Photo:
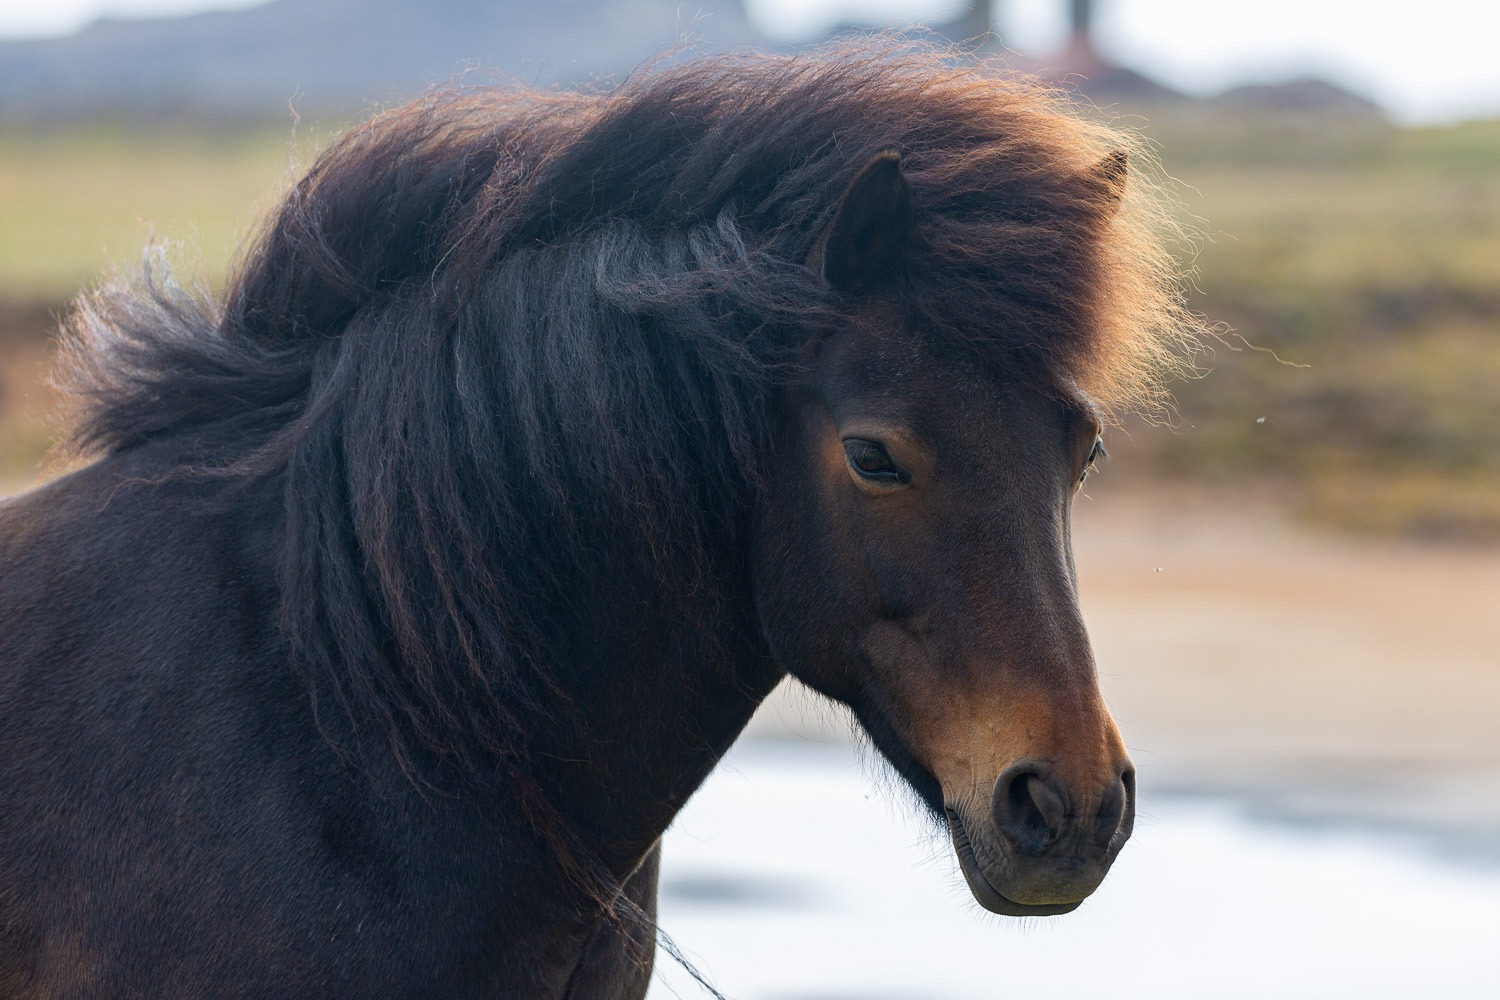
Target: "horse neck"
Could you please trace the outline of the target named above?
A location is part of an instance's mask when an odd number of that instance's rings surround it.
[[[625,872],[635,866],[718,762],[781,676],[760,637],[747,584],[721,582],[721,586],[701,588],[690,606],[656,600],[659,595],[641,594],[629,602],[594,594],[559,628],[555,677],[562,706],[553,725],[533,738],[531,760],[540,784],[571,825],[614,868]]]

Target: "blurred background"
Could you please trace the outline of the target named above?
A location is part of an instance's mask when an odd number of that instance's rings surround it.
[[[998,0],[972,5],[902,0],[426,0],[7,0],[0,8],[0,495],[37,483],[60,405],[42,378],[57,317],[79,290],[111,267],[131,267],[148,241],[182,245],[177,266],[210,285],[221,278],[236,242],[324,142],[371,111],[444,81],[607,85],[641,60],[738,46],[788,49],[846,28],[917,24],[1060,82],[1089,107],[1149,136],[1181,186],[1184,213],[1207,237],[1192,253],[1195,308],[1225,327],[1199,378],[1175,385],[1179,415],[1171,426],[1125,425],[1110,436],[1111,461],[1079,500],[1075,545],[1103,685],[1142,774],[1138,832],[1102,889],[1073,916],[1027,923],[984,916],[968,898],[943,835],[926,825],[842,717],[788,684],[669,833],[661,904],[664,929],[726,996],[770,1000],[1071,996],[1208,997],[1500,997],[1500,530],[1500,7],[1487,2],[1192,2],[1188,0]],[[682,969],[663,955],[652,997],[703,995]]]

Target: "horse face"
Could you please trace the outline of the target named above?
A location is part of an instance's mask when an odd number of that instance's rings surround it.
[[[892,310],[871,302],[861,321],[822,340],[804,379],[784,400],[775,457],[755,524],[755,588],[763,628],[778,663],[815,689],[850,706],[878,748],[949,826],[963,872],[978,902],[992,911],[1014,916],[1069,912],[1096,888],[1131,831],[1134,771],[1097,688],[1092,657],[1078,606],[1070,539],[1070,506],[1098,441],[1099,422],[1085,399],[1029,385],[928,344]]]
[[[861,328],[828,340],[806,383],[792,394],[757,527],[757,601],[765,631],[778,661],[802,681],[851,707],[878,748],[950,827],[965,876],[979,902],[995,912],[1023,915],[1070,911],[1098,885],[1131,829],[1134,772],[1096,685],[1092,655],[1078,608],[1069,534],[1070,505],[1097,439],[1099,425],[1085,404],[988,377],[973,364],[932,357],[916,337]]]

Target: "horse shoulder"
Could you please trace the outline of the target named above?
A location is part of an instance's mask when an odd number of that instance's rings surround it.
[[[343,750],[358,738],[334,705],[315,706],[308,678],[287,659],[277,635],[274,555],[280,534],[275,497],[206,503],[202,481],[161,479],[146,462],[109,460],[0,506],[0,884],[0,995],[319,996],[475,995],[556,996],[589,932],[520,827],[457,797],[424,793],[378,752],[354,762]]]

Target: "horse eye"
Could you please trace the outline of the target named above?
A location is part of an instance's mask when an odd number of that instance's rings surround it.
[[[910,481],[910,475],[895,464],[884,447],[878,443],[866,440],[850,438],[843,442],[847,460],[854,471],[864,479],[881,484],[903,484]]]
[[[1083,484],[1089,472],[1095,469],[1099,463],[1107,459],[1108,455],[1102,444],[1102,438],[1096,437],[1092,447],[1086,459],[1079,478],[1079,486]]]

